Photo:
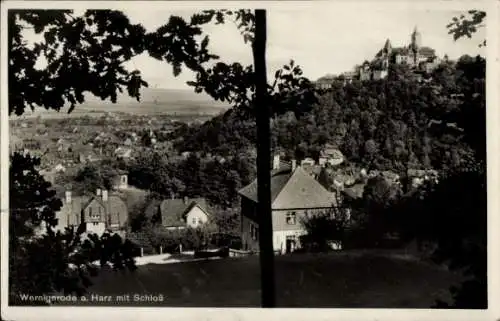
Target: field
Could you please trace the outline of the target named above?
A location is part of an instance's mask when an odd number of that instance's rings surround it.
[[[277,306],[282,307],[378,308],[428,308],[438,299],[449,300],[448,286],[460,281],[459,276],[433,265],[406,259],[373,254],[344,252],[336,254],[301,254],[276,257]],[[130,294],[131,301],[122,305],[131,305],[197,307],[258,307],[260,303],[260,273],[258,256],[208,261],[160,265],[151,264],[142,266],[134,273],[105,271],[96,278],[88,294],[113,295]],[[163,295],[163,302],[135,302],[131,297],[135,294]],[[110,303],[102,303],[99,305],[110,305]]]

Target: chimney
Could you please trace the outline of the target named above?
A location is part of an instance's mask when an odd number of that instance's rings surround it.
[[[183,201],[184,199],[184,204],[187,204],[188,202],[188,197],[186,196],[184,196]]]
[[[108,202],[108,191],[106,190],[102,190],[102,201],[106,202],[107,200]]]
[[[297,166],[297,162],[296,159],[292,159],[291,163],[292,169],[293,172],[295,170]]]
[[[101,189],[97,189],[96,191],[96,195],[98,196],[102,196],[101,195],[102,190]]]
[[[67,204],[71,203],[71,191],[66,191],[65,193],[65,197],[66,203],[69,203]]]
[[[279,154],[275,154],[273,158],[273,170],[278,170],[280,166],[280,156]]]

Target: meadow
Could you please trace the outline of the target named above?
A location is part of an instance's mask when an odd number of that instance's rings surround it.
[[[436,299],[450,300],[449,286],[455,284],[461,280],[460,276],[435,265],[402,257],[346,251],[342,253],[288,255],[276,257],[277,307],[348,308],[429,308],[434,304]],[[141,266],[134,272],[122,272],[104,271],[94,279],[88,294],[105,296],[128,295],[132,298],[129,302],[86,302],[87,305],[159,306],[172,307],[260,307],[260,273],[258,256],[171,264],[152,264]],[[163,302],[142,302],[132,300],[133,295],[157,295],[163,295]]]

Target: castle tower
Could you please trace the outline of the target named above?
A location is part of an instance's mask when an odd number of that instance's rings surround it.
[[[383,51],[385,54],[390,55],[392,51],[392,48],[391,43],[389,39],[387,39],[385,43]]]
[[[410,48],[412,52],[413,56],[413,64],[416,66],[418,63],[418,53],[421,46],[421,35],[416,26],[415,27],[413,32],[411,35],[411,41]]]
[[[421,35],[416,26],[415,26],[414,30],[411,36],[411,46],[413,50],[418,50],[421,46]]]

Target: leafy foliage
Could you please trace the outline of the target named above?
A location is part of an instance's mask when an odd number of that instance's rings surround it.
[[[487,213],[486,178],[484,170],[455,172],[444,178],[437,184],[428,186],[413,194],[407,195],[399,205],[399,223],[405,237],[415,237],[420,243],[429,242],[437,246],[431,257],[438,263],[445,263],[453,270],[463,272],[466,280],[460,287],[455,287],[451,290],[455,301],[451,304],[439,302],[437,307],[472,308],[487,308],[487,275],[486,270],[487,258]]]
[[[124,241],[117,235],[104,234],[101,238],[91,234],[85,237],[82,228],[75,229],[71,228],[61,232],[53,229],[57,225],[56,212],[60,209],[62,204],[51,187],[38,172],[37,167],[40,163],[40,159],[29,155],[15,153],[11,155],[9,197],[10,206],[9,227],[9,300],[10,304],[34,304],[20,300],[19,294],[38,295],[52,293],[67,293],[82,294],[91,282],[90,277],[96,274],[98,270],[96,261],[103,265],[110,264],[117,269],[128,268],[134,270],[135,265],[131,255],[131,243]]]
[[[335,205],[335,206],[327,210],[316,213],[312,213],[302,218],[301,223],[306,231],[306,234],[301,237],[301,243],[304,248],[309,251],[320,252],[331,251],[330,242],[338,242],[342,244],[345,238],[345,233],[350,220],[347,208]],[[340,195],[337,196],[337,201],[340,201]]]
[[[208,157],[201,157],[195,154],[191,154],[185,159],[175,159],[171,160],[163,158],[155,152],[152,157],[148,155],[141,157],[135,162],[130,164],[129,175],[130,184],[149,190],[165,198],[176,197],[180,198],[186,196],[190,198],[199,197],[206,197],[210,203],[226,208],[234,206],[238,198],[237,191],[243,186],[255,178],[255,164],[250,162],[243,156],[225,159]]]
[[[9,97],[9,114],[21,115],[25,109],[40,106],[47,109],[60,110],[66,103],[70,105],[69,113],[85,100],[84,93],[88,92],[104,100],[109,99],[115,103],[118,95],[126,90],[127,94],[139,100],[141,87],[148,86],[138,70],[127,70],[123,64],[136,56],[146,52],[152,57],[170,63],[176,76],[181,72],[183,64],[194,71],[204,72],[203,64],[218,57],[208,52],[208,35],[199,44],[195,37],[202,35],[199,18],[193,17],[192,22],[187,22],[180,17],[172,16],[166,24],[149,33],[139,24],[132,24],[126,15],[119,11],[111,10],[86,10],[82,16],[74,16],[72,10],[9,10],[9,80],[11,91]],[[23,37],[23,31],[31,28],[36,34],[43,35],[43,40],[34,44],[33,49]],[[37,68],[37,62],[45,60],[45,68]]]
[[[364,188],[362,199],[351,201],[350,205],[353,211],[352,216],[352,220],[356,223],[356,227],[363,230],[363,237],[366,242],[375,245],[382,240],[384,236],[388,233],[394,232],[394,215],[399,215],[398,213],[394,213],[393,208],[400,199],[402,192],[399,186],[390,183],[381,176],[370,178]]]
[[[397,76],[406,71],[392,70],[387,79],[369,82],[346,84],[336,83],[332,89],[317,96],[317,103],[304,102],[309,106],[297,118],[295,114],[300,108],[276,116],[272,121],[273,147],[283,149],[289,157],[303,158],[308,156],[316,158],[326,142],[337,146],[348,160],[368,169],[391,170],[404,177],[409,168],[433,168],[446,171],[472,164],[472,148],[485,150],[484,139],[485,110],[483,104],[485,59],[478,57],[474,58],[465,56],[455,62],[444,62],[432,73],[427,81]],[[225,156],[238,154],[250,150],[256,142],[255,124],[249,119],[242,118],[238,112],[231,110],[199,126],[193,126],[174,135],[177,139],[174,145],[179,151],[201,151]],[[465,126],[472,135],[464,135]],[[288,91],[283,89],[279,93]]]
[[[254,71],[252,66],[243,66],[239,63],[235,63],[228,65],[222,62],[217,62],[214,67],[206,69],[205,71],[197,73],[195,81],[188,82],[189,85],[193,86],[198,93],[204,91],[216,100],[226,101],[234,106],[241,116],[252,119],[255,117],[253,102],[255,98],[255,87],[253,84]],[[312,105],[317,101],[316,92],[314,86],[307,78],[302,76],[302,70],[292,59],[288,64],[276,71],[273,83],[268,85],[268,97],[272,115],[280,115],[290,111],[294,112],[298,118],[309,110]]]
[[[467,12],[467,16],[464,14],[460,15],[460,17],[453,17],[452,22],[447,25],[447,27],[449,30],[449,34],[453,35],[453,39],[457,40],[463,37],[473,38],[471,36],[479,30],[477,29],[484,27],[484,21],[486,17],[486,12],[478,10],[470,10]],[[479,46],[486,46],[486,41],[485,39]]]
[[[78,194],[95,193],[96,189],[101,189],[112,190],[114,187],[114,181],[119,173],[113,168],[104,166],[100,167],[93,165],[87,165],[78,171],[75,176],[71,181],[74,182],[72,187],[72,191],[74,191]]]
[[[118,92],[126,91],[132,97],[140,100],[140,88],[147,85],[137,70],[127,70],[122,63],[146,51],[155,58],[172,63],[175,76],[179,74],[182,64],[194,70],[202,70],[201,64],[217,57],[207,53],[208,36],[199,45],[194,36],[201,35],[201,28],[195,24],[188,23],[179,17],[171,17],[168,23],[152,33],[147,33],[141,25],[131,23],[122,12],[110,10],[87,10],[82,16],[74,16],[72,10],[10,10],[8,14],[9,86],[9,114],[22,115],[26,108],[33,109],[37,106],[58,111],[69,103],[69,112],[86,99],[84,94],[88,92],[104,100],[109,99],[116,103]],[[93,261],[97,260],[102,264],[110,261],[115,268],[134,267],[129,243],[123,243],[119,236],[104,235],[100,238],[89,234],[86,240],[82,238],[83,229],[54,232],[55,216],[61,205],[35,167],[40,163],[26,155],[14,154],[11,158],[11,229],[10,292],[14,301],[19,293],[41,294],[62,291],[66,293],[82,293],[89,284],[88,272],[96,272]],[[91,168],[86,168],[79,176],[85,188],[93,188],[102,183],[107,183],[100,174]],[[22,37],[28,28],[44,38],[35,44],[30,44]],[[35,236],[35,230],[42,224],[48,230],[40,237]]]
[[[9,81],[10,85],[9,112],[21,115],[27,107],[32,109],[36,106],[59,110],[68,102],[72,111],[76,104],[84,102],[84,93],[87,91],[102,99],[110,99],[116,103],[117,93],[126,89],[131,96],[140,99],[139,88],[147,85],[142,79],[138,71],[128,71],[123,67],[122,63],[143,52],[145,29],[140,25],[133,25],[122,12],[110,10],[88,10],[82,17],[73,17],[71,10],[9,10]],[[31,25],[35,33],[43,35],[43,41],[35,44],[31,51],[27,42],[23,40],[23,31]],[[41,69],[36,66],[37,62],[43,58],[46,60],[46,67]]]

